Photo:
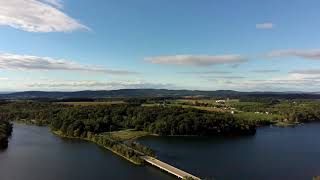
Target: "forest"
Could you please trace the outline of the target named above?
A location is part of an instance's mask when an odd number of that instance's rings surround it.
[[[0,118],[0,150],[3,149],[7,148],[8,146],[8,139],[11,135],[12,131],[12,125],[9,121],[5,120],[4,120]]]
[[[230,113],[230,110],[216,111],[209,111],[198,108],[184,108],[174,105],[177,100],[164,98],[148,99],[138,98],[140,99],[128,99],[119,104],[107,103],[83,103],[86,105],[81,105],[81,103],[68,104],[56,102],[43,102],[31,100],[9,101],[4,101],[0,103],[0,137],[1,147],[6,147],[10,135],[12,130],[12,126],[8,121],[14,121],[41,126],[50,126],[53,132],[57,132],[61,135],[69,137],[81,138],[90,140],[119,152],[124,151],[120,154],[130,157],[138,156],[134,150],[142,151],[146,154],[152,155],[151,150],[133,143],[124,143],[112,137],[106,137],[105,133],[116,132],[129,129],[163,136],[180,135],[202,135],[206,136],[215,135],[250,135],[255,134],[257,126],[273,124],[280,121],[293,122],[305,122],[318,121],[320,117],[319,101],[315,100],[281,100],[269,98],[247,99],[241,99],[238,101],[227,101],[220,109],[227,107],[235,109],[236,113]],[[204,106],[215,106],[207,102],[216,102],[211,100],[206,101],[195,101],[195,104],[200,107],[206,102]],[[149,106],[143,106],[142,103],[151,102],[155,105]],[[122,145],[128,146],[125,149]]]
[[[229,113],[217,112],[214,113],[195,109],[188,109],[176,107],[145,107],[135,101],[124,104],[109,104],[93,103],[82,105],[75,103],[76,105],[53,102],[20,101],[8,102],[0,104],[0,118],[2,119],[41,126],[49,126],[54,134],[64,137],[71,138],[77,138],[94,142],[99,145],[104,147],[136,164],[142,164],[144,161],[139,157],[145,155],[154,156],[154,152],[149,148],[138,143],[133,140],[123,140],[115,138],[111,135],[115,132],[131,132],[122,130],[133,130],[132,132],[146,132],[150,134],[165,135],[220,135],[243,134],[254,134],[256,130],[253,123],[237,117]]]
[[[49,125],[54,130],[60,130],[61,132],[70,136],[79,136],[88,132],[96,134],[125,129],[132,129],[141,130],[160,135],[208,135],[231,134],[255,134],[255,124],[251,121],[239,118],[229,113],[219,112],[209,112],[190,108],[190,109],[175,107],[144,107],[137,105],[126,104],[112,105],[86,106],[73,106],[56,103],[24,101],[22,102],[8,103],[0,106],[0,117],[4,119],[23,121],[40,125]]]

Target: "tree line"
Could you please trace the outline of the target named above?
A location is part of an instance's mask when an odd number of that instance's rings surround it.
[[[0,118],[0,149],[4,149],[8,147],[8,139],[11,135],[12,131],[12,125],[9,121],[5,120],[4,120]]]
[[[237,109],[246,112],[267,112],[271,114],[276,114],[282,116],[284,120],[295,122],[305,122],[320,121],[320,101],[316,100],[281,100],[270,98],[257,98],[255,99],[243,99],[238,103],[233,106]]]
[[[50,125],[55,130],[59,130],[65,134],[81,136],[81,134],[89,132],[96,134],[123,129],[132,129],[141,130],[160,135],[198,135],[233,134],[251,134],[255,132],[255,124],[251,121],[239,118],[229,113],[219,112],[210,112],[194,109],[190,109],[175,107],[145,107],[128,104],[120,105],[90,106],[83,107],[81,106],[69,106],[56,103],[24,102],[15,102],[0,106],[0,117],[11,120],[26,120],[38,124]]]

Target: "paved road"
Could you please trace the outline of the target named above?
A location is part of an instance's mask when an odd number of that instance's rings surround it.
[[[195,180],[201,180],[201,179],[197,177],[179,169],[172,166],[157,159],[149,156],[141,156],[141,158],[145,160],[147,162],[155,166],[172,174],[182,179],[187,177],[192,178]]]

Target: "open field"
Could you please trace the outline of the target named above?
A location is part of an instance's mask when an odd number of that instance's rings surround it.
[[[120,141],[124,141],[136,139],[140,137],[146,136],[150,134],[150,133],[143,131],[138,131],[130,129],[128,129],[126,130],[110,132],[105,133],[105,135],[109,135],[112,139]]]
[[[197,99],[199,100],[193,99],[180,99],[172,101],[171,100],[172,103],[179,104],[194,104],[192,105],[201,104],[208,104],[206,105],[213,106],[219,105],[221,104],[217,102],[216,103],[217,99]],[[231,100],[226,100],[225,104],[233,104],[239,102],[239,100],[237,99],[229,99]]]
[[[259,114],[251,112],[239,112],[235,114],[235,116],[241,118],[239,119],[244,119],[255,122],[256,123],[261,125],[264,124],[271,124],[282,121],[284,118],[283,116],[276,114],[267,114],[259,113]]]
[[[277,112],[273,112],[276,107],[286,105],[286,103],[276,105],[272,107],[264,103],[260,102],[241,102],[237,99],[225,100],[220,103],[213,99],[201,99],[197,100],[193,99],[189,100],[190,99],[179,99],[175,100],[167,101],[163,103],[143,104],[143,106],[150,106],[148,107],[157,106],[175,107],[186,108],[192,108],[206,111],[211,112],[228,112],[233,114],[239,119],[244,119],[250,121],[259,125],[263,125],[272,124],[281,126],[292,125],[286,121],[286,116]]]
[[[189,105],[172,104],[171,104],[167,104],[166,106],[173,107],[188,108],[193,108],[201,110],[203,110],[211,112],[225,112],[226,110],[220,108],[208,107],[201,106]],[[150,107],[159,106],[158,104],[143,104],[142,106],[146,107]]]

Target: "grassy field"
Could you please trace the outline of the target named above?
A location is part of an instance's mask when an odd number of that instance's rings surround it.
[[[106,105],[119,104],[123,104],[126,102],[122,101],[110,101],[106,102],[59,102],[59,103],[68,105],[81,106],[85,106],[100,105]]]
[[[221,108],[207,107],[202,106],[188,105],[172,105],[170,106],[175,106],[185,108],[194,108],[196,109],[203,110],[211,112],[224,112],[228,111]]]
[[[165,106],[169,107],[173,107],[188,108],[193,108],[201,110],[203,110],[211,112],[225,112],[226,110],[219,108],[209,107],[188,105],[172,104],[168,104]],[[146,107],[150,107],[159,106],[158,104],[143,104],[142,106]]]
[[[283,121],[279,122],[281,121],[277,122],[273,125],[280,127],[282,127],[295,126],[301,124],[298,122],[281,122]]]
[[[124,141],[136,139],[141,137],[149,135],[149,133],[144,131],[138,131],[129,129],[127,130],[117,131],[105,133],[105,135],[109,135],[112,139],[120,141]]]
[[[255,102],[240,102],[236,99],[228,100],[224,103],[217,103],[216,100],[210,99],[198,100],[180,99],[178,100],[173,100],[168,102],[168,100],[165,104],[143,104],[143,106],[163,106],[172,107],[191,108],[203,110],[210,112],[225,112],[234,113],[235,116],[241,119],[245,119],[256,123],[261,125],[266,124],[274,124],[278,126],[282,126],[291,125],[291,124],[284,122],[285,118],[283,115],[269,113],[267,108],[264,107],[263,103]],[[249,112],[244,111],[241,109],[251,109],[255,110],[257,107],[257,111],[253,111]]]
[[[243,118],[247,120],[253,121],[264,122],[276,122],[280,121],[284,119],[285,118],[280,115],[274,114],[259,114],[251,112],[239,112],[234,115],[237,116],[238,116]]]
[[[202,104],[207,104],[211,106],[214,106],[221,105],[215,101],[218,101],[215,99],[202,99],[198,100],[190,99],[179,99],[177,100],[172,101],[172,103],[181,104],[185,103],[190,104],[196,105],[197,103]],[[226,104],[233,104],[239,102],[239,100],[237,99],[229,99],[231,100],[226,100]]]

